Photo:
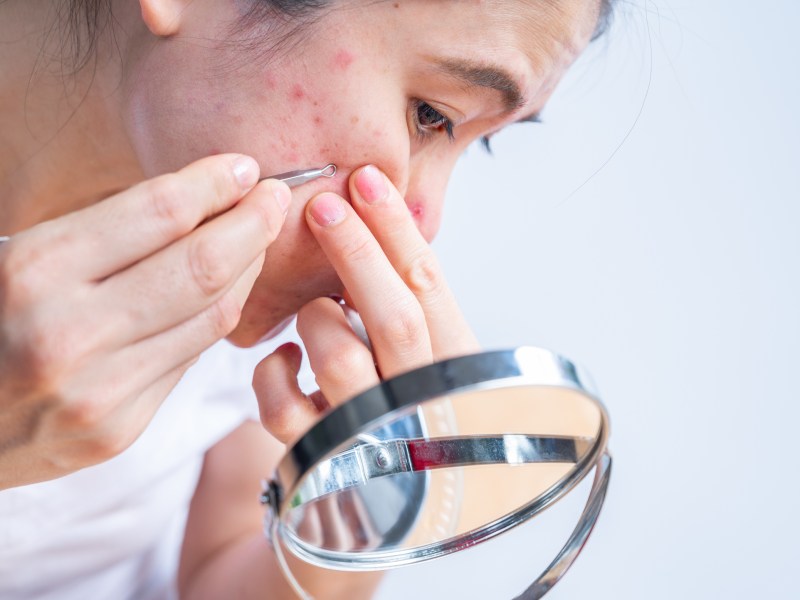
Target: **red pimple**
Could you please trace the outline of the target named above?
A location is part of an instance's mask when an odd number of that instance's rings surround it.
[[[295,100],[302,100],[306,95],[304,90],[301,85],[295,84],[291,89],[291,97]]]
[[[408,203],[408,209],[412,217],[417,223],[419,225],[423,220],[425,211],[424,207],[424,203],[420,201],[412,201]]]
[[[313,121],[315,124],[320,125],[322,124],[322,120],[321,116],[317,115],[315,117],[314,115]]]
[[[267,88],[273,89],[277,86],[277,81],[275,75],[271,72],[267,72],[265,75],[264,80]]]
[[[350,52],[344,49],[340,49],[334,57],[333,64],[335,67],[341,70],[345,70],[355,61],[355,56]]]

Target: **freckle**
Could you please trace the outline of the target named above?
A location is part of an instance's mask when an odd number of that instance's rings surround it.
[[[356,124],[359,122],[359,117],[357,116],[352,116],[350,120],[351,124],[355,125]]]
[[[341,70],[345,70],[352,64],[355,59],[354,55],[345,49],[341,49],[335,54],[333,62],[334,66]]]
[[[319,104],[319,102],[317,101],[313,101],[313,106],[317,107]]]
[[[305,96],[305,92],[300,84],[295,84],[291,90],[291,97],[295,100],[302,100]]]
[[[395,9],[399,9],[400,7],[400,3],[395,1],[394,6]]]

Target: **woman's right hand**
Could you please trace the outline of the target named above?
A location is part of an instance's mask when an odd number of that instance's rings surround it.
[[[149,180],[92,206],[20,232],[0,247],[0,489],[56,478],[118,455],[141,434],[168,393],[202,351],[229,333],[238,324],[241,308],[262,266],[265,250],[281,229],[292,194],[285,184],[271,179],[258,184],[259,168],[253,158],[229,154],[202,159],[178,172]]]

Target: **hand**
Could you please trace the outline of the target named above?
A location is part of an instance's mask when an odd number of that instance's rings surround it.
[[[260,169],[253,159],[235,154],[205,158],[176,173],[154,178],[90,207],[21,232],[0,248],[0,489],[55,478],[117,455],[138,437],[181,375],[202,351],[229,333],[237,324],[243,304],[261,268],[265,250],[281,229],[291,196],[285,184],[271,180],[257,184]]]
[[[360,313],[372,346],[371,351],[351,329],[345,314],[346,308],[331,298],[318,298],[301,309],[296,324],[321,390],[317,393],[303,396],[296,379],[301,357],[299,348],[293,344],[284,345],[260,363],[254,375],[254,387],[259,400],[262,422],[276,438],[287,443],[309,428],[327,407],[335,406],[387,378],[429,363],[478,351],[479,347],[444,279],[433,252],[417,229],[402,197],[386,177],[375,168],[370,166],[359,169],[350,178],[351,205],[335,194],[325,193],[314,198],[305,209],[308,225],[347,289],[347,302]]]

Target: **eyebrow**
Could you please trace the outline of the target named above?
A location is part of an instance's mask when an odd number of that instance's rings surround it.
[[[461,59],[441,59],[435,61],[438,68],[447,74],[469,85],[492,89],[501,93],[505,112],[513,112],[525,104],[527,100],[515,78],[506,70],[498,66],[492,66]]]

